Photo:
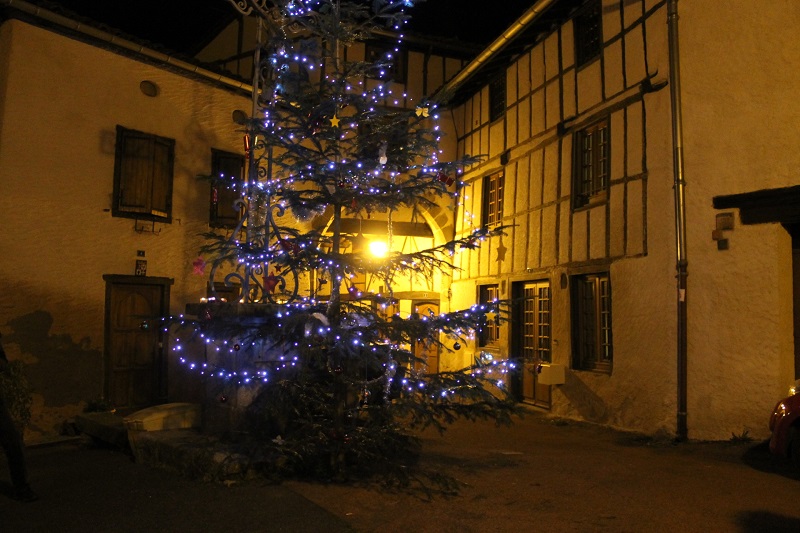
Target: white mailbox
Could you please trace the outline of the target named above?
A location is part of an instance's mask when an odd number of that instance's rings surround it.
[[[538,369],[537,383],[545,385],[559,385],[565,383],[565,366],[560,364],[545,363],[540,365]]]

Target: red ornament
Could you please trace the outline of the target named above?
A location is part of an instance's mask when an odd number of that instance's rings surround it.
[[[440,171],[437,175],[437,178],[439,182],[445,183],[448,187],[453,185],[454,181],[454,178]]]
[[[300,247],[296,241],[291,241],[287,239],[280,239],[279,244],[284,251],[291,254],[296,256],[300,251]]]
[[[279,282],[280,278],[273,273],[268,275],[264,276],[263,281],[264,290],[268,292],[272,293]]]

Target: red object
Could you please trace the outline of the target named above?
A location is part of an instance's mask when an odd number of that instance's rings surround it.
[[[203,275],[206,264],[205,260],[201,257],[199,257],[192,263],[193,267],[193,273],[197,275]]]
[[[769,444],[770,452],[778,456],[791,458],[796,467],[800,469],[800,393],[787,397],[776,404],[769,421],[769,427],[772,433]]]
[[[263,280],[264,290],[272,293],[278,284],[280,278],[273,274],[275,273],[264,276]]]
[[[244,147],[245,155],[248,159],[250,155],[251,145],[251,141],[250,136],[246,134],[243,139],[244,141]]]
[[[453,185],[454,181],[454,178],[448,175],[443,172],[439,172],[437,176],[438,181],[446,184],[448,187]]]
[[[284,251],[293,255],[297,255],[300,251],[300,246],[296,242],[285,239],[280,239],[279,243],[281,247]]]

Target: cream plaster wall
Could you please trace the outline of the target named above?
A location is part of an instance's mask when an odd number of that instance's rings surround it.
[[[553,388],[553,413],[649,433],[675,432],[677,414],[675,228],[669,85],[635,97],[641,83],[650,76],[654,84],[669,80],[665,3],[604,0],[603,18],[605,47],[602,59],[576,71],[573,64],[571,21],[520,56],[507,70],[508,111],[504,120],[506,146],[490,148],[486,158],[468,172],[458,227],[461,233],[480,222],[481,178],[503,167],[506,178],[504,222],[513,225],[504,241],[509,249],[497,272],[479,251],[460,256],[464,272],[452,285],[461,305],[473,304],[480,284],[549,279],[553,293],[553,361],[571,366],[569,291],[560,288],[560,276],[609,265],[613,298],[614,363],[611,375],[568,369],[567,384]],[[689,273],[689,435],[698,439],[726,439],[746,431],[755,438],[765,437],[769,411],[792,381],[791,239],[780,225],[738,226],[729,234],[730,250],[719,251],[710,236],[715,223],[714,196],[797,184],[798,152],[791,147],[800,109],[791,89],[797,85],[796,67],[800,46],[789,23],[776,28],[775,20],[796,20],[800,7],[789,1],[770,3],[769,7],[741,0],[723,11],[711,3],[679,2],[680,18]],[[570,204],[571,132],[604,113],[610,117],[612,182],[606,204],[573,211]],[[462,129],[459,148],[469,153],[496,127],[476,112],[486,99],[485,88],[454,113]],[[501,331],[501,352],[509,352],[509,325]],[[500,168],[499,157],[510,149],[510,162]],[[569,130],[561,137],[555,128],[560,122]],[[530,113],[531,123],[523,125],[525,113]]]
[[[7,340],[36,336],[36,351],[26,351],[21,343],[6,343],[10,358],[22,358],[29,366],[40,412],[34,416],[34,431],[53,432],[55,419],[79,411],[82,403],[102,395],[105,274],[133,274],[137,250],[144,250],[148,264],[148,275],[173,278],[170,312],[181,313],[186,303],[204,296],[205,277],[190,275],[201,242],[199,234],[207,230],[209,186],[195,177],[210,172],[211,148],[241,152],[241,134],[230,118],[234,108],[248,109],[249,99],[64,37],[13,19],[0,26],[3,62],[0,153],[0,244],[5,260],[0,263],[0,328]],[[134,232],[134,219],[111,217],[116,125],[176,139],[172,224],[155,224],[157,234]],[[151,80],[161,88],[156,98],[147,97],[138,89],[141,80]]]
[[[687,195],[689,278],[690,345],[689,428],[698,438],[723,436],[749,429],[751,434],[764,434],[769,412],[794,380],[792,322],[791,242],[786,231],[777,224],[742,226],[737,215],[735,229],[727,234],[731,249],[720,252],[711,238],[717,212],[711,206],[713,196],[797,185],[800,160],[795,140],[800,108],[796,95],[800,46],[793,21],[800,20],[800,4],[789,0],[761,3],[734,0],[721,9],[699,2],[681,2],[679,9]],[[703,54],[692,54],[691,50],[703,50]]]

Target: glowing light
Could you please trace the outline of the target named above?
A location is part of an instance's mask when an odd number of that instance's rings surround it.
[[[376,257],[381,258],[386,256],[388,252],[388,244],[384,241],[378,240],[369,242],[369,249],[371,254]]]

